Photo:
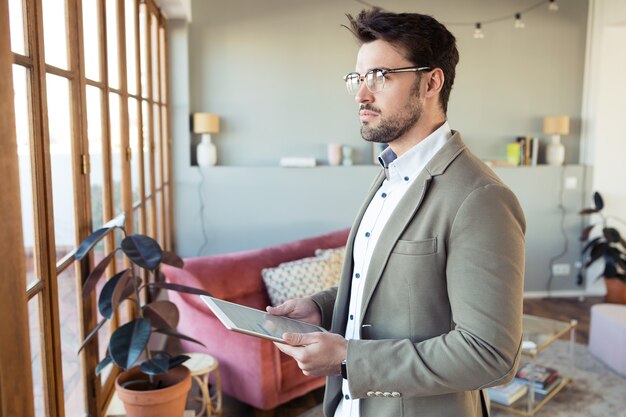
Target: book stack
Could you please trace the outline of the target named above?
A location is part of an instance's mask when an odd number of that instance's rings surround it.
[[[519,144],[519,165],[524,166],[536,166],[538,162],[539,145],[539,141],[537,137],[524,136],[520,136],[516,138],[516,143]]]
[[[544,395],[549,393],[559,384],[561,379],[557,370],[552,368],[537,364],[527,363],[517,372],[515,380],[528,385],[531,380],[534,380],[535,393]]]
[[[490,401],[508,406],[512,404],[520,398],[525,395],[528,390],[528,384],[518,379],[515,379],[509,383],[504,385],[487,388],[486,391]]]

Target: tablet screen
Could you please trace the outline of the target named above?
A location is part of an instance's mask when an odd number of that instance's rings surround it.
[[[233,303],[206,296],[200,296],[218,318],[228,329],[239,332],[276,341],[283,341],[282,336],[285,332],[297,333],[320,332],[325,332],[325,329],[300,321],[280,316],[275,316],[263,311]]]

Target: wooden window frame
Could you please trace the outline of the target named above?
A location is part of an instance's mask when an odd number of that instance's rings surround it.
[[[0,400],[1,417],[12,415],[31,417],[34,413],[27,302],[40,295],[41,341],[45,412],[46,417],[65,417],[57,276],[74,267],[76,288],[79,292],[93,262],[93,258],[75,263],[72,251],[60,260],[56,259],[47,100],[46,91],[46,73],[68,79],[70,104],[72,180],[74,186],[75,242],[83,240],[93,229],[90,182],[86,90],[87,85],[98,88],[101,93],[101,118],[103,173],[103,220],[109,220],[117,214],[113,199],[113,180],[111,146],[111,127],[109,94],[114,93],[120,96],[121,164],[121,210],[127,213],[126,232],[156,233],[159,229],[165,249],[172,249],[172,196],[170,178],[164,178],[165,173],[171,173],[170,106],[163,99],[163,84],[167,90],[167,61],[166,36],[160,41],[160,29],[166,30],[166,21],[152,0],[132,0],[135,11],[134,34],[137,87],[136,94],[128,94],[126,39],[125,0],[117,0],[117,51],[119,78],[119,88],[109,87],[106,14],[106,0],[97,0],[100,50],[100,79],[96,80],[86,79],[84,57],[82,0],[66,0],[68,69],[60,68],[45,63],[42,0],[24,0],[24,21],[27,46],[25,55],[10,52],[8,0],[0,0],[0,31],[4,32],[0,46],[0,75],[4,94],[6,86],[13,87],[11,63],[28,69],[31,119],[30,140],[35,240],[38,279],[25,290],[24,249],[22,237],[19,181],[15,184],[18,174],[16,144],[13,99],[0,100],[1,117],[8,120],[9,133],[2,133],[2,142],[9,151],[1,153],[2,162],[12,173],[3,177],[2,182],[3,230],[13,236],[2,241],[2,255],[12,260],[4,262],[12,268],[4,271],[11,277],[3,280],[2,287],[9,286],[14,292],[2,291],[2,311],[15,317],[19,340],[11,342],[11,350],[2,342],[1,369],[12,369],[0,376],[2,398],[12,398],[9,402]],[[84,387],[86,412],[95,416],[103,416],[114,389],[114,380],[119,372],[114,368],[102,386],[94,371],[98,361],[98,342],[90,342],[78,359],[81,364]],[[146,5],[146,52],[148,59],[148,115],[143,113],[141,76],[140,3]],[[78,301],[80,337],[84,338],[96,323],[95,295],[85,302]],[[138,102],[138,145],[140,152],[131,156],[128,104],[130,96]],[[157,17],[158,27],[156,31],[157,74],[152,74],[152,49],[151,28],[153,15]],[[138,201],[132,201],[131,160],[138,157]],[[148,128],[150,144],[148,161],[144,160],[143,119],[149,118]],[[155,117],[159,117],[160,140],[155,144]],[[116,245],[111,234],[105,242],[105,250],[111,250]],[[145,163],[149,164],[150,190],[146,189]],[[155,101],[152,95],[154,81],[158,83],[159,100]],[[161,185],[156,188],[155,177],[156,169],[160,169]],[[156,205],[158,191],[162,197],[159,217]],[[160,162],[155,160],[155,146],[159,147]],[[168,119],[165,133],[162,111]],[[138,213],[139,224],[134,224],[135,209]],[[165,56],[165,66],[161,62],[161,47]],[[120,324],[116,313],[113,328]],[[16,278],[24,281],[21,286],[15,285]],[[158,105],[158,116],[154,114],[154,104]],[[11,250],[3,247],[10,242]],[[15,378],[22,382],[16,385]]]

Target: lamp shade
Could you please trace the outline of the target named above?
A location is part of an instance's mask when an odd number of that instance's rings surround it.
[[[548,116],[544,118],[543,130],[544,134],[555,135],[567,135],[569,132],[570,119],[569,116]]]
[[[209,113],[193,113],[192,122],[193,133],[197,134],[210,133],[219,133],[219,118],[217,114]]]

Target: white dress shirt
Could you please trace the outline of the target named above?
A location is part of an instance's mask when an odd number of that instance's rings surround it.
[[[370,262],[380,235],[395,209],[410,186],[429,161],[441,148],[452,135],[448,122],[445,123],[398,158],[389,146],[382,152],[378,158],[386,173],[386,178],[373,198],[364,214],[355,237],[353,249],[354,268],[353,272],[349,305],[347,326],[345,334],[346,339],[360,339],[361,318],[359,314],[362,308],[364,283],[367,276]],[[343,398],[339,403],[334,416],[339,417],[360,417],[359,399],[350,400],[349,381],[344,379],[342,388]]]

